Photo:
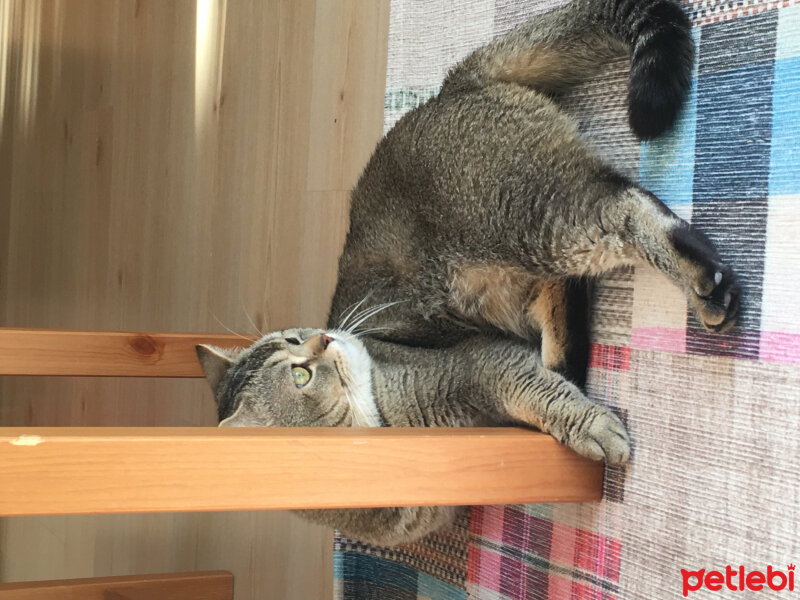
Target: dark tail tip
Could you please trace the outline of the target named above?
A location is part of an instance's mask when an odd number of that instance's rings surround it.
[[[634,133],[641,139],[650,139],[658,136],[670,129],[676,120],[691,81],[694,56],[694,44],[691,37],[689,21],[679,6],[667,1],[661,1],[651,6],[648,12],[649,22],[638,37],[633,50],[628,88],[629,123]]]

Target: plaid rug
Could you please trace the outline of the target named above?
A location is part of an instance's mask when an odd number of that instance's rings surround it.
[[[608,472],[604,501],[590,504],[473,507],[452,529],[404,549],[375,548],[339,537],[334,544],[337,599],[429,599],[644,600],[684,597],[682,570],[725,570],[726,565],[765,572],[768,565],[784,570],[800,560],[800,323],[800,294],[793,289],[800,279],[800,10],[799,1],[693,0],[685,4],[693,22],[698,54],[692,93],[675,131],[655,142],[637,143],[628,130],[624,105],[627,64],[612,64],[570,96],[569,108],[603,156],[661,197],[674,211],[707,232],[742,279],[743,299],[741,326],[725,336],[707,335],[687,308],[682,294],[660,275],[648,269],[628,270],[606,277],[597,289],[588,395],[618,410],[626,419],[635,444],[634,459],[627,469]],[[386,130],[406,111],[435,94],[447,69],[469,51],[534,14],[554,8],[559,0],[392,0],[385,117]],[[721,591],[687,591],[690,598],[782,598],[793,595],[786,590],[734,591],[723,585]]]

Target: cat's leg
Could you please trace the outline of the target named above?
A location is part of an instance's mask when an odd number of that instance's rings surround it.
[[[589,284],[586,278],[549,277],[538,279],[522,267],[488,261],[476,262],[455,269],[450,282],[450,306],[465,318],[479,324],[489,324],[512,335],[539,344],[538,333],[541,337],[542,360],[545,366],[558,372],[581,387],[585,385],[589,353],[588,325],[589,313]]]
[[[703,234],[678,217],[653,194],[636,186],[631,186],[623,195],[622,199],[608,207],[608,213],[621,225],[623,234],[647,262],[667,275],[681,288],[706,329],[716,332],[723,332],[735,325],[739,310],[740,291],[732,269],[724,264],[712,242]]]
[[[541,283],[534,292],[534,296],[527,308],[527,317],[533,328],[538,329],[541,333],[541,355],[544,366],[556,371],[581,388],[585,388],[589,357],[589,305],[590,299],[589,280],[582,278],[569,278],[548,281]]]
[[[549,434],[581,455],[597,460],[604,460],[609,464],[618,464],[626,462],[630,455],[630,442],[624,425],[609,409],[591,401],[575,386],[556,373],[536,364],[532,365],[522,355],[519,360],[507,360],[492,383],[494,395],[499,403],[501,412],[516,420],[533,426]]]
[[[690,304],[706,329],[716,332],[726,331],[735,324],[739,309],[739,290],[733,270],[724,264],[714,246],[707,237],[677,216],[654,195],[634,184],[626,183],[585,205],[578,210],[577,226],[565,231],[559,242],[558,257],[551,266],[565,275],[593,275],[602,273],[623,265],[636,265],[645,262],[664,273],[683,290]]]

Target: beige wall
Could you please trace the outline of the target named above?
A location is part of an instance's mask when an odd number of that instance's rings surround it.
[[[0,0],[0,323],[5,326],[204,331],[263,329],[323,323],[335,279],[336,260],[346,229],[348,192],[381,133],[389,0],[129,0]],[[237,600],[269,598],[313,598],[330,596],[330,534],[283,512],[0,519],[0,578],[5,581],[224,567],[235,572]],[[214,422],[213,401],[202,382],[104,379],[4,378],[0,382],[0,425],[208,425]]]

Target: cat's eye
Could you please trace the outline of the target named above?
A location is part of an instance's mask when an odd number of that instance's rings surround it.
[[[305,386],[309,382],[311,378],[311,372],[307,369],[303,367],[299,366],[292,367],[292,377],[295,384],[298,388]]]
[[[285,338],[285,341],[290,344],[293,345],[300,345],[301,342],[296,338],[295,337],[291,337],[289,338]]]

